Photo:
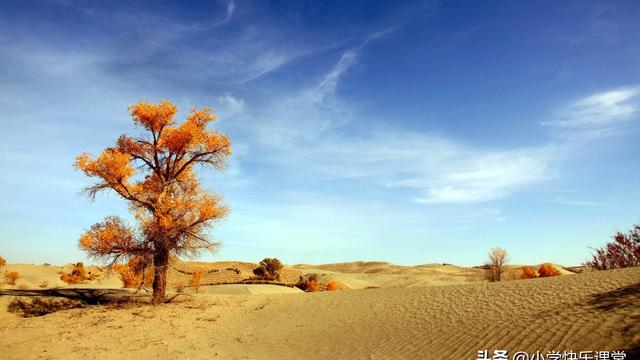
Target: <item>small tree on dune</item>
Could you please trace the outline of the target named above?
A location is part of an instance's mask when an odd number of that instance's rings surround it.
[[[492,249],[489,253],[489,261],[487,265],[488,269],[487,272],[487,276],[490,281],[501,281],[501,275],[504,271],[504,267],[508,261],[508,257],[507,252],[505,249],[498,247]]]
[[[121,135],[114,146],[106,149],[96,159],[84,153],[76,158],[75,167],[98,181],[84,190],[92,199],[101,191],[110,190],[126,200],[139,226],[135,230],[118,217],[112,216],[93,226],[80,237],[80,247],[94,257],[107,260],[112,263],[136,257],[147,259],[154,268],[153,291],[153,304],[165,302],[166,282],[170,256],[194,255],[204,250],[215,251],[219,244],[211,241],[205,231],[228,214],[228,209],[222,202],[221,197],[201,188],[195,172],[195,165],[223,170],[226,158],[231,155],[230,142],[226,134],[208,129],[207,125],[216,119],[212,110],[207,108],[192,110],[182,124],[178,125],[173,121],[177,110],[173,103],[163,99],[158,105],[144,101],[128,107],[135,125],[142,127],[145,135],[138,137]]]
[[[280,271],[283,267],[282,263],[276,258],[264,258],[260,263],[258,267],[253,270],[254,273],[258,278],[270,280],[276,280],[280,278]]]
[[[16,280],[20,277],[20,273],[16,271],[6,271],[4,276],[8,284],[13,285],[15,285]]]
[[[0,255],[0,268],[1,268],[6,264],[6,260],[2,257]]]
[[[77,262],[79,263],[74,264],[72,269],[70,273],[67,273],[62,270],[60,272],[60,279],[70,284],[75,284],[84,282],[86,280],[90,280],[93,278],[87,275],[86,271],[82,262]]]
[[[538,268],[539,277],[550,277],[557,276],[561,275],[560,271],[552,265],[550,264],[543,264]]]
[[[532,268],[528,266],[526,266],[522,268],[522,279],[527,279],[536,278],[537,276],[536,271]]]
[[[595,253],[590,261],[586,262],[585,266],[589,267],[596,270],[604,270],[640,266],[640,224],[636,224],[633,229],[626,234],[619,232],[613,236],[613,241],[601,248],[595,249]]]
[[[202,270],[195,270],[197,271],[193,272],[190,281],[191,286],[193,286],[197,294],[198,291],[199,292],[200,287],[202,278],[204,271]]]

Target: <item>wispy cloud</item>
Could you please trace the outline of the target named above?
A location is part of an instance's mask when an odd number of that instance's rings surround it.
[[[236,7],[235,0],[229,0],[227,3],[227,15],[225,21],[228,22],[232,17],[235,11]]]
[[[391,33],[397,28],[395,25],[384,30],[368,35],[361,44],[342,53],[339,60],[331,70],[323,78],[313,92],[320,95],[328,93],[333,93],[335,90],[339,80],[349,68],[356,64],[359,52],[373,41],[379,40]]]
[[[217,97],[217,104],[216,111],[220,119],[226,119],[233,118],[234,116],[243,112],[245,107],[245,100],[241,98],[236,97],[227,93],[223,95]]]
[[[582,200],[570,199],[562,197],[552,199],[547,201],[563,205],[574,206],[589,207],[593,207],[603,205],[600,203],[592,201]]]
[[[355,47],[343,51],[334,66],[317,82],[300,91],[273,96],[275,101],[269,104],[267,114],[250,109],[245,116],[252,118],[259,116],[265,120],[251,123],[250,130],[254,132],[255,144],[263,144],[268,150],[250,154],[262,161],[295,170],[296,174],[319,180],[351,180],[382,188],[405,188],[417,190],[412,200],[421,204],[482,202],[498,199],[537,183],[554,178],[557,174],[555,166],[561,151],[553,145],[547,144],[531,148],[499,149],[482,149],[439,134],[406,132],[380,125],[393,123],[388,119],[371,119],[366,122],[366,130],[359,127],[365,125],[353,116],[356,112],[352,104],[341,101],[336,94],[337,85],[350,68],[357,64],[358,56],[366,46],[392,32],[394,28],[372,34]],[[361,128],[356,135],[350,130],[351,126]]]
[[[635,86],[633,87],[624,87],[593,94],[587,97],[574,102],[561,111],[557,120],[550,121],[546,124],[558,127],[579,129],[590,128],[600,128],[612,126],[636,118],[640,109],[640,87]]]

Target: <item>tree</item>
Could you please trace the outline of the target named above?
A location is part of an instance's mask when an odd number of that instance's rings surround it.
[[[215,251],[219,244],[210,240],[205,231],[227,215],[229,210],[222,202],[222,197],[202,188],[195,172],[195,165],[222,170],[231,151],[229,138],[226,134],[208,129],[207,125],[217,118],[210,108],[193,109],[181,125],[175,123],[176,106],[169,101],[163,100],[158,104],[143,101],[128,107],[135,125],[143,128],[143,136],[131,137],[125,134],[119,137],[114,147],[106,148],[96,159],[85,153],[76,157],[75,166],[97,182],[84,190],[92,200],[103,190],[111,190],[129,203],[130,210],[139,225],[134,229],[117,216],[109,216],[103,222],[95,224],[80,237],[80,247],[88,252],[90,256],[109,261],[112,266],[116,261],[139,257],[154,267],[153,292],[153,304],[165,302],[166,282],[170,256],[195,255],[204,250]]]
[[[505,249],[498,247],[492,249],[489,253],[488,272],[488,277],[490,281],[501,281],[501,275],[504,271],[504,267],[508,261],[507,251]]]
[[[259,278],[270,280],[275,280],[281,278],[279,273],[283,266],[281,262],[276,258],[264,258],[260,263],[258,267],[253,270],[254,274]]]
[[[8,284],[13,285],[15,285],[16,280],[20,277],[20,273],[16,271],[6,271],[4,276]]]
[[[585,265],[593,269],[602,270],[640,266],[640,224],[636,224],[633,229],[626,234],[619,232],[613,236],[613,241],[598,249],[595,249],[595,253],[590,261],[586,262]]]
[[[190,285],[194,287],[195,292],[198,293],[200,288],[202,277],[205,271],[201,270],[196,270],[196,271],[192,273],[192,276],[190,280]]]

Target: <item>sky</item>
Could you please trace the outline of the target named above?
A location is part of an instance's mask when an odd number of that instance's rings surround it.
[[[230,216],[211,231],[211,238],[224,244],[217,254],[202,254],[204,261],[236,260],[257,262],[265,257],[277,257],[285,263],[325,263],[375,259],[408,265],[431,263],[482,264],[490,247],[504,246],[515,264],[550,262],[572,265],[588,260],[593,248],[605,244],[616,231],[626,231],[640,220],[640,169],[638,165],[640,120],[640,5],[637,1],[394,1],[195,1],[101,2],[64,0],[46,1],[0,0],[0,255],[15,263],[63,263],[88,260],[77,244],[81,233],[110,214],[127,217],[127,204],[112,194],[100,195],[93,203],[79,192],[92,181],[72,167],[75,156],[83,152],[98,154],[122,133],[138,134],[126,106],[141,100],[171,99],[179,107],[178,122],[193,107],[211,106],[219,117],[212,127],[230,134],[233,153],[223,173],[210,169],[199,172],[204,186],[223,195],[231,210]]]

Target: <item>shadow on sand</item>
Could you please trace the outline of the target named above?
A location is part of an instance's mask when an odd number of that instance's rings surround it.
[[[593,306],[597,309],[606,312],[621,308],[630,307],[636,307],[640,306],[640,283],[638,284],[630,285],[606,292],[597,294],[587,301],[588,304]]]
[[[586,302],[596,309],[605,312],[609,312],[618,309],[631,307],[640,308],[640,283],[639,283],[594,295]],[[623,328],[623,333],[633,338],[635,330],[633,324],[640,324],[640,311],[633,313],[638,315],[631,315],[631,324]],[[637,344],[631,348],[626,350],[626,360],[640,360],[640,344]]]
[[[106,304],[125,300],[129,300],[134,298],[141,299],[148,297],[148,295],[139,293],[125,289],[108,289],[86,288],[55,288],[51,289],[30,289],[26,290],[18,289],[0,289],[0,296],[48,297],[56,297],[79,301],[89,305],[93,305]]]

